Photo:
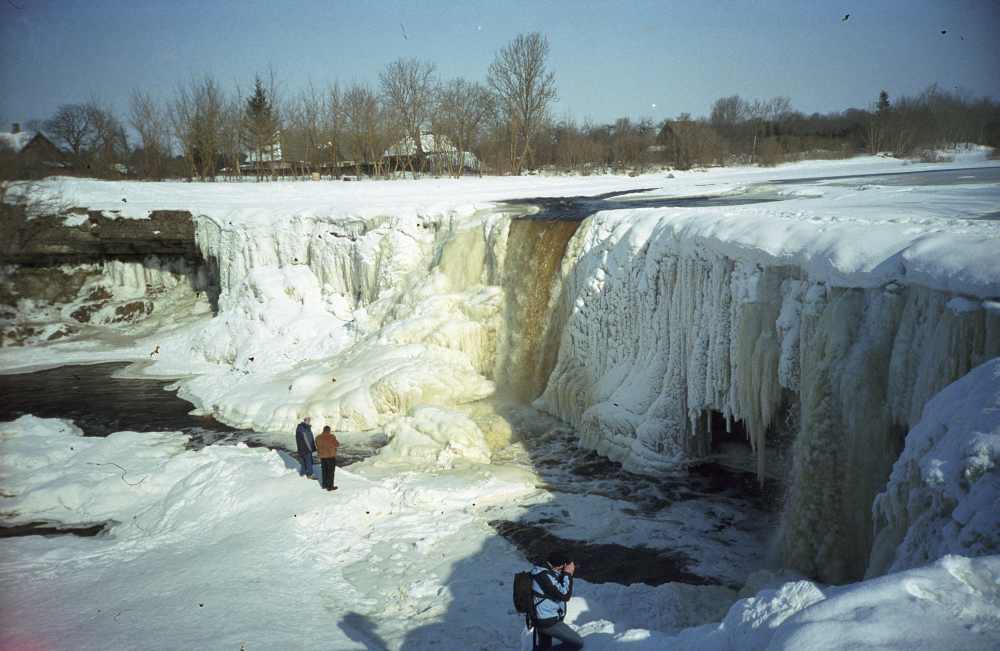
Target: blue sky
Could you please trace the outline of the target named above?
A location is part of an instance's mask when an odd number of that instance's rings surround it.
[[[251,86],[254,74],[273,68],[286,95],[296,92],[311,80],[317,86],[357,80],[375,84],[384,64],[400,57],[416,57],[437,63],[440,76],[482,80],[495,52],[520,32],[539,31],[548,36],[560,97],[554,113],[605,122],[621,115],[661,119],[685,112],[705,116],[716,97],[736,93],[749,98],[788,95],[797,109],[813,113],[867,105],[884,86],[892,96],[917,92],[931,83],[1000,98],[1000,0],[794,2],[546,1],[402,2],[398,0],[228,2],[64,0],[60,1],[0,0],[0,119],[6,122],[48,117],[59,104],[101,98],[123,113],[133,87],[167,98],[181,81],[208,72],[227,85]]]

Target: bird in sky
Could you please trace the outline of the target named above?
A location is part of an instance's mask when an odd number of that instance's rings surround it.
[[[847,15],[846,13],[842,19],[842,22],[846,22],[850,18],[850,14],[848,13]]]
[[[403,37],[405,40],[409,40],[403,23],[400,23],[400,25]]]
[[[939,32],[943,35],[947,34],[947,30],[942,30]]]

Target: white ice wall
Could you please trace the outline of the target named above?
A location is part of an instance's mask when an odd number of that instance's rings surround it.
[[[874,502],[876,538],[868,568],[869,576],[900,571],[925,564],[947,554],[982,556],[1000,554],[1000,358],[995,358],[977,367],[940,392],[925,406],[922,419],[907,436],[905,449],[895,463],[887,486]]]
[[[228,225],[208,218],[198,220],[199,246],[219,268],[221,320],[260,321],[253,346],[240,348],[241,327],[224,334],[237,342],[203,341],[207,360],[223,364],[255,357],[251,348],[271,346],[272,367],[245,363],[223,385],[211,374],[186,382],[181,392],[230,423],[260,430],[289,431],[303,413],[343,431],[381,427],[421,405],[458,405],[493,393],[493,373],[500,385],[538,380],[518,364],[557,357],[536,405],[575,426],[584,445],[636,469],[665,469],[707,452],[711,411],[743,423],[757,452],[761,473],[768,433],[791,428],[796,436],[780,545],[787,563],[823,580],[840,581],[862,576],[872,542],[869,509],[902,446],[902,435],[936,391],[1000,350],[1000,315],[982,303],[914,285],[854,288],[829,286],[795,264],[706,243],[705,236],[687,237],[658,211],[603,212],[589,219],[570,237],[554,279],[533,266],[525,252],[546,242],[565,242],[560,224],[514,229],[504,217],[339,220],[297,218],[266,228]],[[282,296],[262,291],[267,277],[279,279],[293,267],[299,294],[331,315],[329,324],[309,328],[319,343],[266,325],[273,308],[253,302]],[[544,285],[538,301],[525,307],[525,294]],[[349,337],[326,336],[349,323]]]
[[[902,446],[902,435],[935,392],[1000,350],[1000,316],[983,304],[916,286],[897,285],[864,289],[830,287],[810,280],[801,269],[744,261],[678,237],[667,221],[634,211],[626,215],[605,212],[589,219],[573,239],[562,267],[563,301],[573,305],[562,334],[558,361],[537,406],[575,425],[584,445],[634,468],[668,467],[691,458],[707,448],[706,413],[712,410],[744,423],[754,446],[761,453],[767,432],[784,426],[775,420],[789,409],[797,410],[798,429],[781,539],[786,562],[814,576],[837,582],[861,576],[872,543],[869,509]]]
[[[356,306],[370,304],[409,273],[428,264],[439,221],[425,221],[421,218],[399,219],[388,217],[330,220],[301,217],[291,218],[265,226],[226,222],[199,216],[196,220],[196,239],[204,257],[217,267],[221,293],[220,308],[225,310],[240,284],[255,267],[305,265],[315,274],[324,295],[342,295]]]
[[[507,221],[496,216],[468,219],[447,214],[430,217],[339,219],[300,217],[252,227],[204,217],[196,218],[198,245],[220,279],[219,315],[188,343],[200,375],[181,381],[179,394],[231,425],[282,434],[288,440],[298,419],[309,413],[318,426],[329,424],[341,432],[380,428],[418,405],[452,405],[477,400],[491,394],[500,300],[497,283],[502,267]],[[156,363],[167,371],[165,360]]]

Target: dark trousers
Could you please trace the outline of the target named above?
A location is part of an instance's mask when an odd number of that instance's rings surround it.
[[[313,476],[313,460],[312,453],[305,453],[299,452],[300,464],[300,476]]]
[[[581,637],[571,628],[566,624],[561,621],[551,626],[544,628],[536,628],[537,642],[535,649],[557,651],[576,651],[583,648],[584,643]],[[552,646],[552,639],[558,639],[561,643],[556,646]]]
[[[321,484],[324,489],[331,490],[334,486],[334,480],[336,457],[332,458],[321,458],[321,469],[322,473]]]

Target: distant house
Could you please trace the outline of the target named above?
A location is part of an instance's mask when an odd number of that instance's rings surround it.
[[[312,171],[308,163],[301,160],[295,160],[286,156],[283,150],[280,132],[275,132],[273,143],[258,150],[252,149],[244,150],[240,169],[242,174],[254,174],[258,173],[267,176],[280,176],[306,174]]]
[[[420,142],[420,152],[418,152],[414,139],[409,135],[385,151],[383,157],[389,169],[403,170],[428,171],[435,174],[450,173],[461,167],[464,171],[479,172],[481,164],[477,157],[470,151],[460,152],[447,137],[421,131]]]
[[[10,132],[0,132],[0,156],[9,164],[12,175],[18,178],[36,178],[70,171],[69,156],[54,144],[41,132],[21,131],[19,123],[14,123]]]
[[[283,172],[291,166],[284,160],[281,147],[280,134],[276,133],[271,145],[263,147],[259,150],[253,149],[244,150],[240,167],[242,173],[247,174],[258,172],[269,175]]]

